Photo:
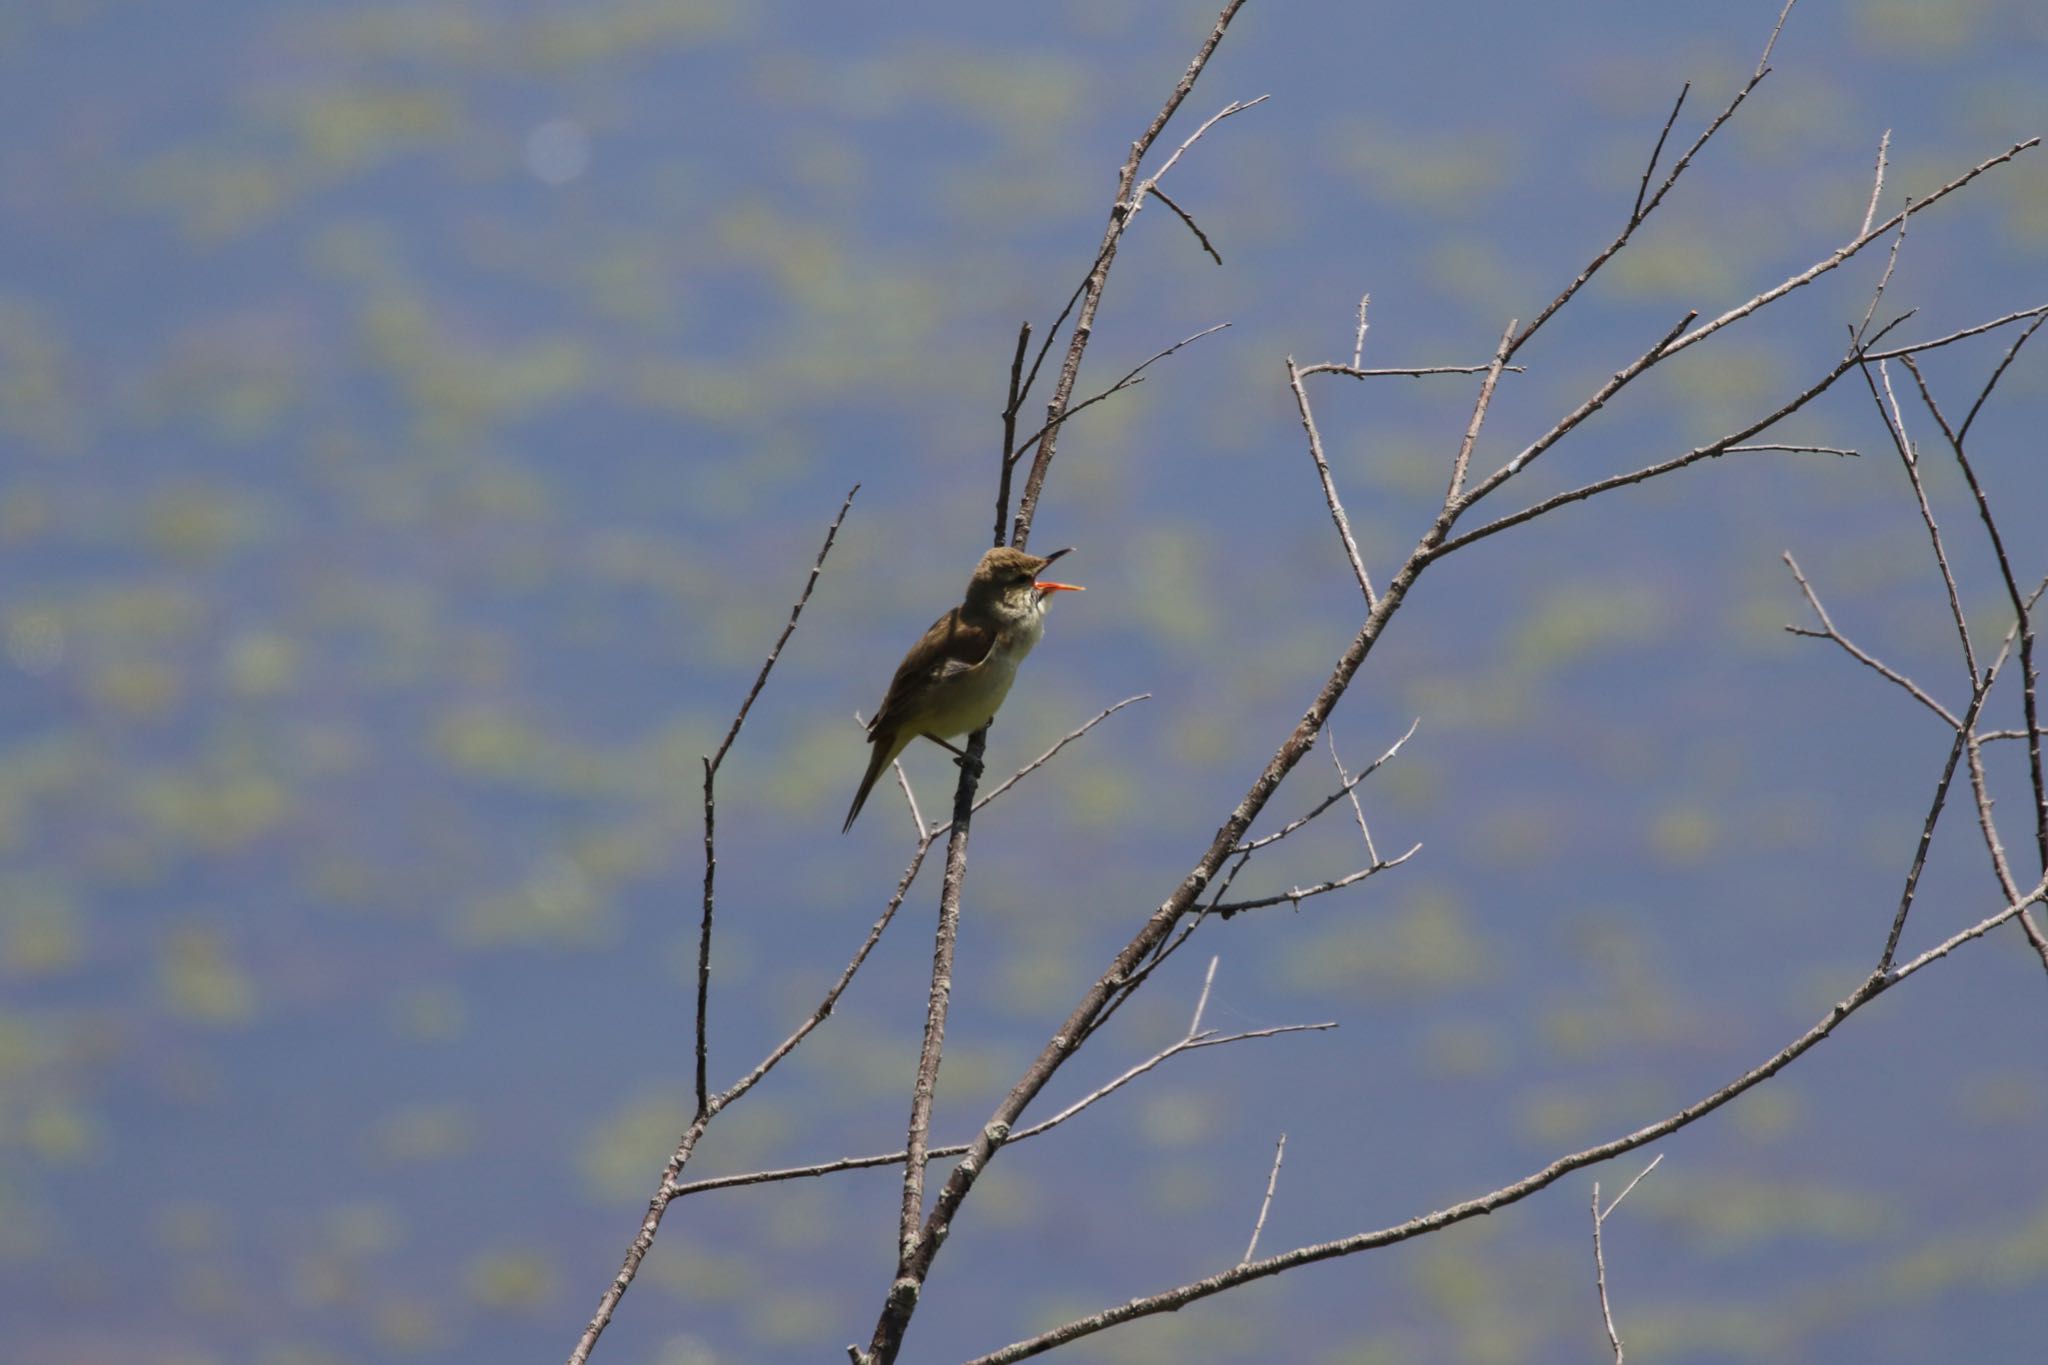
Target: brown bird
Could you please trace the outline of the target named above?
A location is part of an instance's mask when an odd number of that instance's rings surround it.
[[[965,758],[948,739],[974,732],[990,722],[1011,688],[1019,664],[1042,637],[1045,611],[1053,593],[1083,590],[1076,585],[1040,580],[1036,575],[1069,550],[1063,548],[1041,558],[1007,546],[987,550],[973,573],[963,602],[936,621],[904,658],[894,676],[879,711],[868,725],[871,758],[842,829],[849,830],[879,776],[920,734]]]

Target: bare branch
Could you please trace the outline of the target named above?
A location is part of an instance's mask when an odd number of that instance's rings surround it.
[[[1324,728],[1329,751],[1343,791],[1349,798],[1368,853],[1369,861],[1376,863],[1380,861],[1361,803],[1355,791],[1356,784],[1352,782],[1339,755],[1333,729],[1326,724]],[[1408,733],[1412,735],[1420,718],[1412,724]]]
[[[1279,1138],[1259,1212],[1246,1249],[1239,1264],[1247,1263],[1255,1257],[1258,1243],[1264,1229],[1276,1188],[1287,1139],[1286,1134],[1282,1133]]]
[[[1079,367],[1092,334],[1094,318],[1122,236],[1134,215],[1133,193],[1142,161],[1191,91],[1245,0],[1227,0],[1214,25],[1153,121],[1135,142],[1119,173],[1118,185],[1100,247],[1086,276],[1047,335],[1044,348],[1049,348],[1065,319],[1078,308],[1053,394],[1047,404],[1046,434],[1038,446],[1012,528],[1011,545],[1026,548],[1043,483],[1055,455],[1058,430],[1078,378]],[[877,1359],[886,1365],[900,1345],[900,1337],[884,1351],[877,1348]],[[1034,383],[1046,350],[1042,348],[1025,383],[1026,391]],[[1192,138],[1174,153],[1174,160],[1193,142]],[[910,1307],[902,1310],[902,1323],[907,1323]],[[1203,130],[1218,120],[1213,117]]]
[[[1298,905],[1303,900],[1347,887],[1385,870],[1401,865],[1420,851],[1421,844],[1417,843],[1404,853],[1390,860],[1379,861],[1344,876],[1307,887],[1294,887],[1284,894],[1211,906],[1209,912],[1227,920],[1240,911],[1269,907],[1280,904]]]
[[[2037,318],[2048,314],[2048,303],[2013,312],[1973,326],[1923,342],[1909,344],[1888,350],[1867,352],[1863,358],[1873,362],[1899,358],[1923,353],[2030,318]]]
[[[1935,789],[1876,971],[1880,976],[1890,971],[1927,857],[1935,827],[1944,807],[1949,787],[1959,760],[1968,746],[1968,738],[1989,692],[1989,679],[1974,692],[1971,704],[1956,732],[1954,741]]]
[[[1009,374],[1006,401],[1001,417],[1003,433],[998,465],[999,471],[993,545],[1002,545],[1008,517],[1012,478],[1017,456],[1016,435],[1017,422],[1027,391],[1022,372],[1032,329],[1027,319],[1020,324]]]
[[[1300,817],[1273,833],[1238,845],[1230,851],[1234,854],[1248,854],[1277,842],[1314,820],[1394,757],[1419,728],[1419,716],[1389,748],[1353,777],[1345,777],[1339,760],[1340,787]],[[1334,740],[1331,753],[1335,758]]]
[[[1128,212],[1133,215],[1141,208],[1143,199],[1148,195],[1157,193],[1158,182],[1169,172],[1182,156],[1213,127],[1228,118],[1264,103],[1269,99],[1271,95],[1261,95],[1247,101],[1233,101],[1203,123],[1171,153],[1163,164],[1140,184],[1128,203]]]
[[[1931,415],[1943,433],[1974,498],[2016,618],[2014,627],[2020,646],[2023,709],[2029,741],[2029,773],[2034,794],[2033,811],[2037,850],[2042,865],[2048,868],[2048,785],[2044,785],[2037,692],[2037,676],[2033,656],[2034,635],[2031,598],[2023,597],[1993,511],[1964,446],[1968,429],[2023,346],[2048,318],[2039,318],[2016,338],[1981,390],[1960,428],[1950,426],[1917,364],[1911,356],[1903,358]],[[1982,794],[1981,765],[1973,739],[1971,760],[1982,807],[1987,804]],[[1994,864],[2000,860],[1988,825],[1985,833],[1993,848]],[[2031,939],[2036,936],[2030,920],[2022,917]],[[2001,883],[2010,883],[2010,875],[2001,870]]]
[[[2024,739],[2029,737],[2029,730],[2014,728],[1978,732],[1978,737],[1980,741],[1987,743],[1999,741],[2007,741]]]
[[[1219,267],[1223,264],[1222,258],[1207,235],[1187,211],[1183,208],[1155,184],[1149,192],[1176,214],[1195,236],[1203,249]]]
[[[899,757],[892,765],[900,788],[905,796],[909,813],[916,828],[918,837],[921,842],[933,837],[925,823],[913,790],[909,782]]]
[[[928,1156],[930,1118],[940,1068],[952,986],[952,967],[961,911],[960,906],[977,778],[982,771],[987,725],[971,734],[961,763],[947,845],[923,1040],[913,1086],[904,1165],[899,1248],[899,1284],[917,1252],[924,1215],[924,1179]]]
[[[1213,954],[1205,972],[1203,982],[1189,1027],[1187,1036],[1192,1037],[1199,1033],[1213,987],[1213,983],[1220,961],[1220,956]]]
[[[2044,773],[2038,693],[2038,672],[2034,658],[2033,599],[2023,597],[1988,499],[1964,450],[1968,431],[2003,376],[2027,341],[2048,321],[2046,313],[2025,329],[2014,341],[1980,391],[1959,428],[1951,430],[1912,357],[1902,358],[1913,374],[1926,403],[1943,430],[1975,500],[2015,614],[2020,650],[2023,712],[2028,740],[2028,767],[2034,795],[2033,810],[2037,852],[2041,865],[2048,868],[2048,775]],[[2031,921],[2022,917],[2032,939],[2038,938]],[[2036,943],[2048,963],[2048,945]]]
[[[1447,508],[1455,506],[1461,499],[1472,453],[1510,348],[1518,320],[1510,319],[1503,333],[1480,389],[1471,418],[1458,450],[1444,504]]]
[[[1009,1143],[1026,1141],[1063,1124],[1173,1058],[1185,1053],[1242,1042],[1309,1032],[1331,1031],[1339,1027],[1335,1021],[1269,1027],[1228,1034],[1200,1030],[1198,1009],[1197,1022],[1184,1037],[1046,1119],[1010,1135]],[[807,1165],[708,1178],[672,1187],[670,1195],[672,1199],[713,1190],[825,1176],[846,1171],[900,1165],[908,1155],[902,1150],[890,1153],[844,1158]],[[927,1159],[938,1160],[964,1155],[972,1145],[963,1143],[929,1149]],[[1215,966],[1212,958],[1209,980],[1213,980]]]
[[[825,560],[833,545],[839,530],[861,485],[856,483],[849,491],[837,515],[829,526],[823,543],[786,624],[764,661],[722,741],[707,762],[715,773],[737,736],[754,702],[764,688],[768,676],[792,634],[818,580]]]
[[[1598,1301],[1616,1365],[1624,1365],[1624,1352],[1613,1317],[1606,1285],[1606,1273],[1602,1235],[1604,1222],[1628,1195],[1664,1159],[1661,1153],[1633,1179],[1603,1212],[1598,1181],[1594,1183],[1591,1201],[1593,1243]]]
[[[1768,58],[1796,0],[1787,0],[1753,74],[1673,165],[1654,193],[1645,200],[1641,187],[1629,218],[1615,238],[1588,263],[1574,280],[1542,310],[1510,346],[1510,356],[1516,353],[1616,254],[1627,245],[1634,231],[1653,213],[1699,153],[1769,73]],[[1661,153],[1666,136],[1689,89],[1689,83],[1682,91],[1652,154],[1652,168]],[[1650,174],[1647,170],[1644,179],[1646,185]]]
[[[703,759],[704,856],[695,1017],[695,1092],[698,1117],[706,1114],[709,1101],[707,1081],[708,999],[714,914],[716,861],[715,838],[716,817],[715,776],[795,627],[811,595],[840,528],[861,485],[854,484],[828,529],[815,561],[785,625],[768,654],[715,753]]]
[[[1326,373],[1350,377],[1362,380],[1380,377],[1417,377],[1484,374],[1493,368],[1491,364],[1406,367],[1361,368],[1327,362],[1300,367],[1299,372],[1303,377]],[[1501,366],[1504,372],[1524,373],[1527,367],[1516,365]]]
[[[1369,292],[1362,294],[1358,309],[1357,324],[1351,368],[1355,372],[1362,363],[1362,353],[1368,326],[1367,315],[1371,296]]]
[[[1076,741],[1109,717],[1127,707],[1139,702],[1151,699],[1152,694],[1145,693],[1126,698],[1114,704],[1062,737],[1044,752],[1017,770],[1001,783],[976,799],[973,809],[977,812],[1012,788],[1024,777],[1043,766],[1066,747]],[[948,833],[951,828],[950,822],[931,829],[931,837],[936,838]]]
[[[1768,452],[1825,454],[1847,458],[1860,458],[1860,452],[1851,448],[1806,444],[1756,443],[1728,447],[1723,453],[1759,453]]]
[[[567,1365],[585,1365],[656,1237],[678,1178],[712,1119],[746,1094],[800,1045],[829,1016],[899,910],[933,843],[928,840],[918,845],[885,908],[838,977],[806,1020],[732,1087],[714,1097],[683,1133],[661,1176],[661,1180],[618,1271],[603,1293],[596,1311],[569,1356]]]
[[[1630,225],[1639,225],[1644,216],[1643,207],[1650,180],[1654,174],[1666,142],[1690,90],[1690,80],[1683,85],[1657,138],[1651,155],[1644,169],[1629,217]]]
[[[1902,248],[1909,220],[1907,214],[1902,214],[1888,254],[1886,264],[1874,288],[1863,319],[1851,332],[1852,346],[1861,347],[1862,343],[1885,291],[1895,271],[1899,255]],[[1910,197],[1906,203],[1906,208],[1910,213],[1911,202]]]
[[[1649,1163],[1615,1198],[1600,1215],[1602,1221],[1613,1213],[1619,1205],[1647,1175],[1654,1171],[1664,1158],[1662,1153]]]
[[[1368,612],[1375,607],[1375,592],[1363,563],[1347,517],[1336,489],[1298,368],[1290,355],[1286,362],[1290,386],[1295,396],[1301,423],[1307,438],[1309,451],[1315,464],[1329,510],[1338,531],[1355,578],[1363,594]]]
[[[1881,196],[1887,167],[1887,159],[1891,130],[1887,129],[1882,136],[1877,155],[1873,186],[1866,210],[1859,229],[1859,236],[1869,235]]]
[[[1902,413],[1891,384],[1888,366],[1881,361],[1876,364],[1878,381],[1871,380],[1871,367],[1866,363],[1860,369],[1907,473],[1948,598],[1952,620],[1957,632],[1962,654],[1974,688],[1978,676],[1977,661],[1958,587],[1946,555],[1944,544],[1919,472],[1917,455],[1906,432]]]
[[[1843,1021],[1891,987],[2007,921],[2048,893],[2047,878],[2022,902],[2013,903],[1935,946],[1887,975],[1873,974],[1808,1030],[1762,1064],[1709,1095],[1651,1125],[1558,1159],[1525,1177],[1486,1194],[1394,1226],[1268,1256],[1162,1292],[1133,1299],[976,1358],[966,1365],[1009,1365],[1129,1320],[1180,1309],[1241,1284],[1303,1265],[1346,1256],[1415,1238],[1495,1211],[1535,1194],[1570,1173],[1648,1145],[1716,1110],[1765,1081],[1828,1037]]]
[[[1444,539],[1430,549],[1431,558],[1441,558],[1475,542],[1548,513],[1560,507],[1616,489],[1670,474],[1701,461],[1735,451],[1742,443],[1792,415],[1828,389],[1857,362],[1852,352],[1776,411],[1738,431],[1659,464],[1603,479],[1551,496],[1519,512],[1507,514],[1466,533]],[[1467,506],[1477,497],[1476,493],[1465,500]]]
[[[2032,310],[2035,320],[2011,345],[1978,394],[1956,435],[1958,445],[1966,439],[1971,426],[2003,376],[2027,341],[2048,321],[2048,309]]]
[[[1790,633],[1811,638],[1832,640],[1852,657],[1902,689],[1938,716],[1953,729],[1960,729],[1960,723],[1954,714],[1910,679],[1894,670],[1860,648],[1841,633],[1818,598],[1790,551],[1784,551],[1782,557],[1824,629],[1819,631],[1789,625],[1784,628]]]
[[[2041,138],[2034,137],[2015,144],[2006,151],[1983,161],[1932,192],[1925,198],[1902,209],[1898,214],[1858,236],[1804,271],[1759,294],[1676,340],[1669,348],[1670,353],[1677,353],[1834,269],[1860,252],[1873,241],[1902,224],[1909,216],[1922,212],[1991,169],[2038,145]]]
[[[2019,893],[1996,826],[1982,752],[1982,743],[1987,736],[1973,731],[1969,737],[1968,752],[1972,785],[1980,829],[1995,878],[2009,900],[2019,899]],[[2035,924],[2032,916],[2024,911],[2016,918],[2022,932],[2044,969],[2048,971],[2048,936]],[[2018,631],[2016,621],[1992,667],[1994,671],[2001,667]],[[2037,589],[2033,598],[2038,598],[2042,589]],[[2048,580],[2044,580],[2041,588],[2048,588]]]
[[[1035,432],[1016,448],[1010,459],[1011,464],[1041,442],[1053,430],[1085,409],[1141,382],[1145,370],[1155,363],[1172,355],[1193,342],[1230,327],[1230,322],[1217,324],[1182,339],[1149,357],[1124,375],[1108,388],[1074,405],[1053,422]]]
[[[1617,371],[1591,396],[1544,434],[1475,487],[1456,504],[1458,510],[1479,502],[1599,410],[1626,385],[1670,353],[1674,340],[1698,314],[1690,310],[1659,342],[1621,370]]]

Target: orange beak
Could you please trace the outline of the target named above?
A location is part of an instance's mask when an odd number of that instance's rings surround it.
[[[1054,593],[1062,591],[1085,591],[1081,586],[1046,580],[1037,580],[1034,585],[1041,597],[1047,597]],[[1072,547],[1066,547],[1054,551],[1043,558],[1046,565],[1071,552]]]

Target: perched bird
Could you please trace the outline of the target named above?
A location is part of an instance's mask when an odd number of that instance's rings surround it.
[[[867,726],[872,755],[842,829],[849,830],[878,778],[914,739],[921,735],[965,757],[948,739],[974,732],[990,722],[1012,686],[1019,664],[1041,638],[1046,608],[1054,592],[1082,590],[1079,586],[1039,579],[1037,575],[1069,549],[1040,557],[1007,546],[987,550],[975,569],[962,602],[934,623],[898,666],[879,711]]]

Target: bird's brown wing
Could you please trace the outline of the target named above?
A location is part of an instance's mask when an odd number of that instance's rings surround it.
[[[984,662],[994,645],[998,634],[992,625],[980,625],[966,619],[958,606],[937,620],[905,657],[894,676],[881,707],[868,727],[871,737],[893,732],[904,720],[906,712],[918,692],[933,681]]]

